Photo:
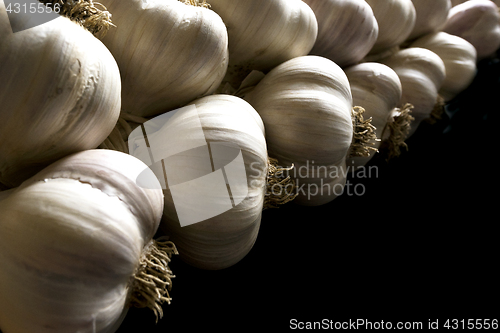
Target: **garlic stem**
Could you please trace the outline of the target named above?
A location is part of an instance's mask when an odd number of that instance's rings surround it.
[[[439,95],[438,95],[436,103],[428,118],[424,121],[432,125],[441,120],[444,113],[445,103],[444,98]]]
[[[380,150],[384,152],[386,156],[386,162],[393,158],[398,157],[401,153],[401,148],[409,149],[405,141],[409,135],[411,123],[415,117],[411,116],[411,112],[414,107],[411,103],[407,103],[401,108],[396,108],[393,112],[393,120],[387,124],[387,128],[390,134],[387,139],[383,140],[382,146]]]
[[[133,277],[133,281],[131,287],[131,292],[128,305],[140,308],[147,307],[154,311],[156,318],[156,322],[163,317],[163,312],[161,306],[164,302],[170,304],[171,298],[168,292],[171,288],[174,276],[168,266],[173,254],[178,255],[178,252],[174,244],[166,239],[166,237],[160,237],[150,242],[144,249],[144,253],[138,268]]]
[[[372,119],[371,116],[368,120],[364,120],[363,115],[365,109],[359,106],[354,106],[352,109],[353,131],[353,141],[350,148],[349,157],[368,157],[373,152],[378,152],[377,148],[373,147],[374,143],[379,140],[376,135],[375,128],[371,123]]]
[[[110,26],[114,26],[111,20],[111,15],[105,6],[97,2],[95,3],[91,0],[40,0],[38,1],[46,5],[50,4],[51,8],[56,4],[60,5],[60,10],[59,14],[66,17],[79,24],[96,36],[104,37]],[[96,5],[100,6],[103,9],[99,9]]]
[[[201,2],[198,0],[178,0],[181,2],[187,5],[189,5],[201,7],[206,8],[210,8],[210,4],[209,4],[204,0]]]
[[[285,171],[289,171],[294,168],[293,163],[291,167],[282,167],[278,165],[278,160],[270,157],[268,159],[268,171],[266,185],[266,195],[264,201],[263,209],[276,208],[293,200],[298,195],[296,183],[290,176],[285,176]]]

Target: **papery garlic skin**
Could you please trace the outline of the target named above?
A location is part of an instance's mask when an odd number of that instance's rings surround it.
[[[500,46],[500,16],[497,5],[493,2],[489,0],[470,0],[451,8],[446,24],[443,28],[443,31],[463,38],[472,44],[476,48],[477,54],[477,59],[480,60],[493,55]]]
[[[392,68],[399,76],[402,86],[402,95],[399,107],[409,103],[413,105],[412,115],[415,119],[412,123],[409,137],[415,132],[419,124],[424,120],[430,117],[440,97],[438,92],[442,85],[446,76],[446,69],[443,61],[438,55],[431,51],[426,49],[416,47],[412,47],[399,51],[390,57],[381,59],[380,62]]]
[[[235,96],[215,94],[194,101],[189,105],[196,107],[173,121],[165,131],[176,130],[176,136],[185,144],[189,146],[196,137],[201,125],[204,137],[210,150],[205,146],[180,153],[161,163],[157,163],[150,168],[162,179],[164,179],[164,165],[174,165],[181,180],[167,170],[166,174],[165,205],[164,213],[160,227],[175,243],[183,260],[198,268],[213,270],[227,268],[237,263],[245,257],[253,246],[258,234],[266,191],[266,182],[268,163],[267,148],[264,133],[264,126],[260,117],[250,104]],[[220,192],[213,188],[208,189],[208,193],[198,200],[192,199],[206,184],[202,176],[212,176],[222,171],[226,173],[230,188],[233,205],[228,205],[228,193],[226,189]],[[210,165],[211,157],[215,161],[215,147],[218,143],[237,148],[243,159],[243,165],[239,164],[227,167],[232,162],[231,158],[223,161],[217,158],[219,165]],[[190,216],[201,216],[200,220],[188,225],[182,226],[179,216],[188,210]],[[202,206],[207,206],[220,214],[208,218]],[[178,184],[182,185],[194,179],[191,189],[179,189]],[[148,136],[150,142],[163,134],[160,128],[156,133]],[[243,175],[235,176],[234,169],[243,170]]]
[[[10,23],[3,1],[1,2],[0,3],[0,36],[6,36],[12,33],[12,29]]]
[[[210,0],[211,9],[218,13],[222,18],[227,27],[229,38],[229,64],[227,76],[224,80],[237,89],[242,80],[253,70],[268,71],[281,63],[298,56],[307,55],[314,45],[318,31],[317,19],[311,8],[301,0],[247,0],[243,1],[225,0]]]
[[[416,11],[416,20],[415,25],[411,33],[407,39],[412,40],[427,34],[439,31],[443,28],[446,23],[447,18],[452,5],[450,0],[412,0],[414,6]]]
[[[282,165],[294,165],[296,170],[291,176],[297,179],[297,186],[303,189],[314,188],[318,190],[316,194],[311,196],[306,190],[300,191],[294,202],[306,205],[320,205],[335,199],[342,191],[345,183],[346,157],[351,145],[353,134],[353,127],[351,115],[352,105],[352,98],[348,80],[342,69],[336,64],[328,59],[317,56],[304,56],[292,59],[278,66],[268,73],[245,98],[257,111],[262,118],[266,129],[266,138],[270,156],[276,157]]]
[[[467,1],[470,1],[468,0],[451,0],[452,6],[455,6],[459,4],[463,3]],[[500,1],[498,0],[490,0],[493,2],[498,6],[500,3]]]
[[[135,183],[136,177],[148,167],[132,156],[117,152],[102,150],[89,150],[61,159],[25,182],[5,199],[0,201],[0,264],[3,268],[0,272],[0,329],[5,333],[36,332],[114,332],[126,314],[133,279],[144,251],[158,227],[163,207],[163,198],[160,185],[152,173],[150,190],[141,188]]]
[[[342,67],[353,65],[361,61],[368,53],[371,50],[377,39],[379,30],[377,21],[370,6],[363,0],[304,0],[313,10],[317,18],[318,24],[318,36],[310,54],[326,57]]]
[[[372,118],[372,124],[375,128],[376,136],[380,141],[373,141],[372,145],[375,149],[380,147],[382,139],[389,135],[385,130],[388,122],[391,121],[393,111],[400,103],[402,95],[402,87],[401,82],[396,72],[389,67],[383,64],[372,62],[366,62],[346,68],[345,72],[349,81],[354,105],[362,105],[365,110],[364,118]],[[350,157],[346,164],[351,167],[357,167],[365,165],[373,156],[373,154],[367,157]]]
[[[379,27],[379,31],[377,40],[368,54],[373,55],[383,53],[393,48],[401,45],[410,35],[415,25],[416,19],[416,10],[411,0],[365,0],[372,8]]]
[[[100,2],[113,14],[112,18],[116,28],[111,28],[102,40],[116,59],[122,75],[122,112],[144,117],[156,115],[182,106],[199,97],[213,93],[219,85],[227,70],[228,59],[228,38],[226,28],[221,18],[213,11],[203,7],[188,5],[176,0],[104,0]]]
[[[120,95],[121,91],[120,74],[115,60],[103,44],[90,33],[68,19],[61,17],[27,30],[5,34],[0,42],[0,115],[2,121],[0,125],[0,182],[9,187],[16,186],[49,164],[66,155],[83,150],[95,148],[110,134],[119,116],[121,101]],[[22,19],[22,15],[16,14],[11,17],[13,25]],[[7,16],[2,14],[2,25]]]
[[[418,47],[428,49],[437,54],[443,60],[446,71],[446,76],[439,91],[439,95],[447,102],[451,100],[464,90],[471,84],[475,77],[477,72],[477,55],[476,50],[473,45],[468,42],[464,39],[460,37],[443,32],[438,32],[421,37],[413,42],[409,47]]]

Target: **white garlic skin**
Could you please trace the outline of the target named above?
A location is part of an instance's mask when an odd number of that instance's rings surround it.
[[[3,36],[8,36],[6,35],[12,33],[12,29],[11,26],[3,1],[0,4],[0,35]]]
[[[371,7],[363,0],[348,0],[344,1],[334,0],[304,0],[313,9],[318,21],[318,36],[310,54],[326,57],[334,62],[343,68],[360,62],[370,51],[377,40],[379,28]]]
[[[470,1],[468,0],[451,0],[452,6],[455,6],[459,4],[463,3],[467,1]],[[490,0],[498,6],[500,5],[500,0]]]
[[[150,241],[158,226],[163,208],[163,197],[159,182],[154,189],[142,189],[135,184],[136,176],[145,169],[146,165],[129,155],[113,151],[89,150],[61,159],[25,182],[5,199],[0,201],[0,263],[3,268],[0,272],[0,329],[5,333],[38,332],[73,332],[90,333],[115,332],[127,312],[131,280],[138,266],[145,246]]]
[[[270,157],[277,158],[282,166],[294,165],[296,172],[292,176],[298,180],[298,185],[309,183],[326,187],[328,183],[340,184],[336,193],[322,191],[312,197],[300,191],[294,202],[305,205],[321,205],[336,198],[346,180],[344,176],[346,157],[352,142],[353,130],[351,114],[352,106],[352,97],[348,80],[342,69],[329,59],[317,56],[304,56],[292,59],[276,67],[265,76],[245,98],[260,114],[266,127],[266,138]],[[334,169],[334,172],[327,171],[327,168]]]
[[[439,31],[443,28],[446,23],[447,18],[452,5],[450,0],[412,0],[414,6],[416,11],[416,20],[415,25],[410,35],[407,39],[410,40],[423,36],[427,34]]]
[[[379,27],[379,31],[377,40],[369,53],[371,55],[379,54],[401,45],[410,35],[415,25],[416,19],[416,10],[411,0],[365,0],[372,8]]]
[[[187,226],[181,226],[177,213],[178,209],[189,209],[202,216],[203,213],[187,192],[182,201],[174,200],[168,184],[165,192],[165,209],[160,227],[162,231],[169,235],[179,250],[180,257],[189,264],[202,269],[216,270],[226,268],[236,264],[246,256],[253,246],[258,234],[265,196],[267,169],[267,149],[263,122],[252,106],[240,98],[234,96],[216,94],[193,101],[190,105],[196,105],[196,116],[184,117],[171,125],[178,130],[183,142],[189,142],[198,128],[200,122],[207,142],[228,142],[239,147],[243,157],[246,175],[246,182],[230,184],[232,193],[240,193],[239,187],[246,185],[248,193],[245,198],[231,209],[218,215]],[[201,165],[206,162],[203,155],[197,152],[177,154],[177,166],[190,174],[206,175],[199,171]],[[227,193],[219,197],[219,193],[211,193],[209,198],[204,199],[215,207],[223,207],[227,202]],[[151,168],[157,174],[162,175],[162,170],[159,163]],[[193,157],[200,160],[200,163],[193,163]],[[171,176],[167,175],[167,181],[170,182]]]
[[[213,93],[219,85],[227,70],[228,59],[228,38],[226,28],[221,18],[213,11],[206,8],[188,5],[176,0],[149,1],[135,0],[104,0],[100,2],[113,14],[112,20],[117,27],[112,27],[102,40],[116,59],[122,74],[123,89],[122,98],[122,112],[145,117],[157,115],[182,106],[199,97]]]
[[[500,16],[497,5],[493,2],[489,0],[470,0],[451,8],[446,24],[443,28],[443,31],[463,38],[472,44],[476,48],[477,54],[477,59],[480,60],[493,55],[500,46]]]
[[[15,187],[44,167],[60,158],[72,153],[97,147],[109,134],[115,125],[119,115],[121,102],[121,89],[120,74],[115,60],[103,44],[89,32],[67,18],[61,17],[33,28],[15,33],[7,32],[0,44],[0,116],[2,120],[0,128],[0,182],[9,187]],[[7,16],[1,16],[2,25]],[[21,19],[16,14],[13,18]],[[13,24],[21,23],[13,20]]]
[[[408,137],[414,134],[419,124],[430,116],[438,100],[439,93],[438,92],[442,85],[446,76],[446,69],[443,61],[438,55],[431,51],[426,49],[416,47],[412,47],[399,51],[390,57],[380,60],[380,62],[392,68],[399,76],[402,86],[402,95],[399,107],[401,107],[407,103],[411,103],[414,107],[411,114],[415,119],[412,123]]]
[[[220,15],[227,27],[229,38],[229,64],[227,76],[224,80],[230,83],[236,88],[251,70],[268,71],[283,62],[299,56],[307,55],[314,45],[318,31],[317,19],[311,8],[301,0],[248,0],[244,1],[224,0],[212,0],[209,7]]]
[[[464,39],[460,37],[443,32],[437,32],[419,38],[413,42],[410,46],[415,47],[425,48],[430,50],[437,54],[444,62],[446,70],[446,76],[439,91],[440,96],[447,102],[451,100],[464,90],[471,84],[475,77],[477,72],[477,55],[476,50],[473,45],[468,42]]]
[[[345,72],[349,80],[350,85],[353,98],[353,105],[362,106],[365,110],[363,117],[372,119],[371,124],[375,127],[376,137],[380,140],[384,140],[384,130],[387,124],[392,119],[392,112],[400,103],[402,95],[402,85],[398,75],[394,70],[384,64],[372,62],[366,62],[346,68]],[[374,155],[374,153],[367,157],[349,157],[347,165],[353,167],[357,167],[365,165]],[[381,141],[374,141],[371,146],[375,148],[380,148]]]

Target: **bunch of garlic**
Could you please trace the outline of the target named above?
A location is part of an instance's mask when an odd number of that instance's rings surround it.
[[[443,98],[438,94],[446,76],[446,71],[444,62],[438,55],[429,50],[417,47],[411,47],[399,51],[391,56],[380,60],[380,62],[392,68],[399,76],[402,86],[402,95],[399,106],[402,107],[407,103],[413,104],[412,116],[416,119],[412,122],[409,137],[415,132],[418,126],[422,121],[438,115],[442,113],[444,107]]]
[[[294,171],[290,176],[295,179],[299,190],[295,202],[306,205],[321,205],[334,199],[343,192],[346,179],[346,160],[349,154],[365,153],[365,146],[357,142],[353,147],[353,140],[370,141],[371,138],[363,138],[353,131],[360,123],[353,123],[353,109],[351,92],[348,80],[342,69],[329,59],[317,56],[304,56],[292,59],[276,67],[265,76],[245,98],[259,113],[266,127],[266,138],[270,155],[286,165],[295,165]],[[373,134],[372,128],[368,127],[365,132]]]
[[[450,0],[412,0],[416,13],[416,20],[415,25],[411,33],[406,40],[412,40],[430,33],[440,31],[446,23],[447,18],[452,5]]]
[[[489,0],[470,0],[451,8],[446,24],[443,29],[444,32],[461,37],[468,41],[476,48],[477,54],[477,59],[480,60],[493,55],[500,46],[500,16],[498,8],[496,4]]]
[[[100,1],[112,14],[113,22],[116,26],[110,30],[102,40],[116,59],[122,75],[122,112],[140,116],[153,116],[182,106],[199,97],[213,93],[219,85],[227,70],[228,56],[228,38],[226,28],[221,18],[213,11],[202,6],[193,5],[175,0],[104,0]]]
[[[29,17],[20,13],[7,17],[5,7],[0,7],[0,26],[3,34],[0,43],[0,116],[1,120],[0,129],[0,182],[9,187],[17,186],[23,181],[44,167],[62,157],[75,152],[95,148],[110,134],[119,116],[121,101],[120,97],[121,89],[120,74],[116,62],[106,47],[90,33],[77,24],[64,17],[60,17],[41,25],[25,30]],[[9,19],[14,30],[19,32],[14,33],[10,30]]]
[[[163,239],[152,240],[160,222],[163,208],[163,195],[159,182],[145,164],[130,155],[108,150],[86,150],[66,157],[50,165],[15,189],[9,190],[0,201],[0,289],[0,328],[4,333],[27,332],[114,332],[125,316],[130,306],[151,307],[158,317],[162,316],[161,303],[170,301],[168,290],[171,286],[172,273],[168,266],[171,256],[176,253],[175,245]],[[143,175],[139,185],[137,181],[139,175]]]
[[[229,95],[211,95],[194,101],[187,106],[167,113],[151,120],[132,132],[128,142],[130,154],[148,162],[162,184],[165,196],[165,208],[160,228],[170,236],[178,248],[182,259],[194,266],[205,269],[221,269],[233,265],[242,259],[251,249],[256,239],[260,225],[262,211],[269,196],[266,192],[269,163],[263,123],[256,111],[245,101],[237,97]],[[155,159],[149,160],[149,150]]]
[[[364,116],[372,119],[371,123],[375,128],[376,139],[374,139],[370,142],[373,147],[378,149],[382,145],[386,146],[388,157],[398,155],[401,147],[405,145],[404,141],[409,130],[412,118],[410,114],[412,106],[408,105],[402,109],[398,108],[402,97],[402,87],[401,82],[396,72],[389,67],[380,63],[370,62],[365,62],[345,69],[345,73],[349,81],[354,105],[362,105],[365,110]],[[350,156],[347,161],[347,166],[357,168],[366,164],[374,155],[367,156]]]
[[[370,51],[367,60],[370,61],[375,61],[381,58],[389,55],[395,52],[404,41],[406,41],[414,29],[416,20],[416,10],[411,0],[366,0],[373,10],[374,15],[378,23],[379,31],[377,39],[373,47]]]
[[[363,0],[305,0],[315,13],[318,23],[318,36],[310,54],[326,57],[342,67],[353,65],[361,61],[368,53],[371,50],[377,39],[379,30],[377,21],[370,6]]]
[[[409,47],[418,47],[427,49],[437,54],[443,61],[445,66],[446,76],[439,91],[439,94],[447,103],[468,87],[472,82],[476,75],[477,69],[476,63],[477,61],[476,50],[474,46],[461,37],[456,36],[443,32],[437,32],[435,33],[426,35],[414,41]]]
[[[220,15],[227,27],[229,39],[229,61],[228,72],[223,82],[236,89],[247,75],[253,70],[268,71],[283,62],[298,56],[302,56],[308,54],[314,45],[318,31],[318,24],[315,14],[307,4],[301,0],[248,0],[244,1],[224,0],[210,0],[210,8]]]

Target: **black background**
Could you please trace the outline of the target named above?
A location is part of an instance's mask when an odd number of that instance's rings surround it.
[[[424,321],[451,318],[499,318],[498,233],[495,228],[498,223],[498,151],[500,88],[500,63],[497,57],[479,62],[477,78],[470,87],[447,105],[447,116],[433,126],[423,124],[408,141],[409,150],[389,163],[376,156],[369,164],[378,166],[378,177],[369,179],[349,179],[352,184],[363,183],[365,190],[364,196],[343,196],[326,205],[318,207],[305,207],[289,204],[277,209],[264,211],[258,239],[250,253],[236,265],[220,271],[204,271],[189,266],[176,257],[170,266],[176,275],[171,293],[172,304],[164,306],[165,316],[156,324],[153,312],[146,309],[131,309],[118,332],[190,332],[204,329],[222,332],[237,332],[252,329],[265,329],[269,332],[288,330],[292,318],[302,321],[318,321],[325,318],[337,321],[364,319],[376,321]]]

